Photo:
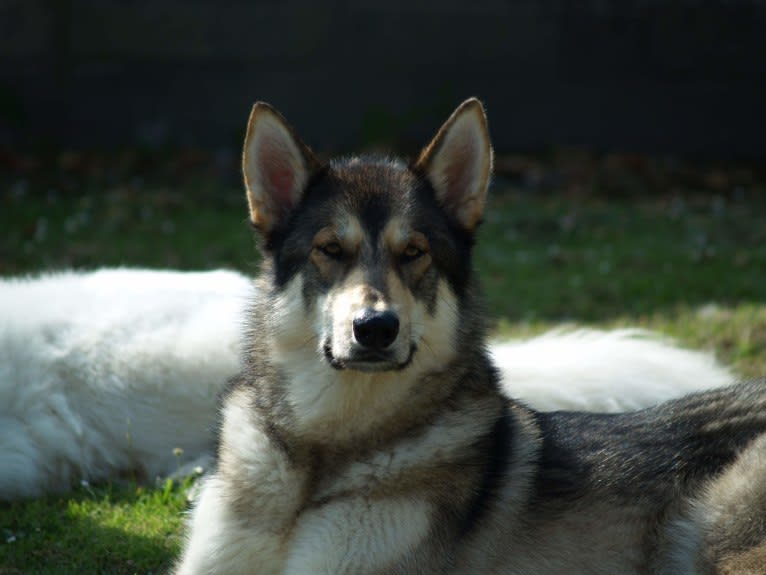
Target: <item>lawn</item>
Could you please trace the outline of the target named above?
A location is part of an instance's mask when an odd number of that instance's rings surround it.
[[[565,322],[601,326],[639,325],[667,333],[690,347],[710,350],[743,375],[766,374],[766,313],[764,281],[766,266],[766,200],[763,174],[745,166],[681,165],[617,157],[567,159],[544,157],[498,158],[500,170],[480,235],[476,262],[500,336],[525,336]],[[47,160],[19,157],[0,179],[0,230],[0,274],[7,275],[70,267],[87,268],[114,265],[204,269],[223,266],[251,273],[258,267],[251,232],[246,223],[245,201],[232,166],[210,169],[205,156],[188,155],[145,166],[141,157],[95,158],[76,154]],[[0,574],[131,573],[163,573],[178,548],[187,485],[136,486],[132,483],[80,487],[71,495],[0,505]]]
[[[187,504],[186,496],[191,480],[179,485],[167,479],[163,484],[152,488],[127,484],[95,486],[83,485],[66,497],[52,497],[1,505],[0,514],[0,575],[53,574],[57,575],[159,573],[166,572],[180,545],[182,517]]]

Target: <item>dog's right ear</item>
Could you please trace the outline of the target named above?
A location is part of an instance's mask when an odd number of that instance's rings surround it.
[[[251,222],[261,233],[268,234],[281,222],[299,202],[312,176],[319,168],[319,162],[309,148],[298,138],[282,116],[271,105],[258,101],[253,107],[249,118],[243,153],[243,171],[247,194]]]
[[[424,174],[434,188],[437,198],[443,206],[466,231],[473,232],[482,217],[492,170],[492,151],[484,108],[480,101],[474,98],[470,98],[461,104],[444,124],[428,146],[423,150],[414,165],[415,169]]]

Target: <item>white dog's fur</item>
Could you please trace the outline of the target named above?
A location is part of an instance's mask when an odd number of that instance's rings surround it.
[[[209,456],[217,393],[228,378],[237,371],[241,324],[253,288],[249,279],[232,271],[190,272],[108,269],[89,273],[63,273],[36,278],[0,280],[0,499],[11,499],[67,490],[75,480],[107,480],[121,476],[151,478],[184,470]],[[709,355],[677,348],[667,342],[637,330],[551,332],[528,340],[493,344],[492,352],[511,395],[541,410],[565,409],[616,411],[637,409],[693,391],[724,385],[734,378]]]
[[[237,372],[240,317],[251,289],[249,280],[234,272],[184,273],[118,269],[84,273],[65,273],[29,280],[7,280],[0,283],[0,500],[68,489],[74,479],[98,480],[115,477],[120,472],[136,469],[150,478],[176,470],[179,464],[206,453],[210,446],[216,394],[228,376]],[[175,457],[173,449],[182,448],[183,454]]]

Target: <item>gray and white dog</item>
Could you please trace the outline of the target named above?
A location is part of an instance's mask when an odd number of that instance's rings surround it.
[[[248,125],[243,161],[251,221],[259,232],[264,261],[241,370],[222,394],[216,470],[204,481],[177,574],[514,574],[765,573],[766,565],[766,384],[750,383],[704,392],[630,414],[540,413],[506,396],[486,348],[486,323],[471,262],[472,244],[483,212],[493,157],[483,106],[475,98],[462,103],[412,165],[380,158],[354,158],[321,164],[276,111],[264,103],[255,104]]]

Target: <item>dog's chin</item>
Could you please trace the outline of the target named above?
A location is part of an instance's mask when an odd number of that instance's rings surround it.
[[[415,344],[411,345],[409,353],[407,357],[404,361],[396,361],[392,354],[387,352],[372,352],[362,351],[350,354],[345,357],[339,357],[333,354],[330,344],[324,346],[324,354],[325,358],[332,368],[339,370],[350,370],[370,373],[390,371],[400,371],[409,366],[412,361],[415,352],[417,348]]]

